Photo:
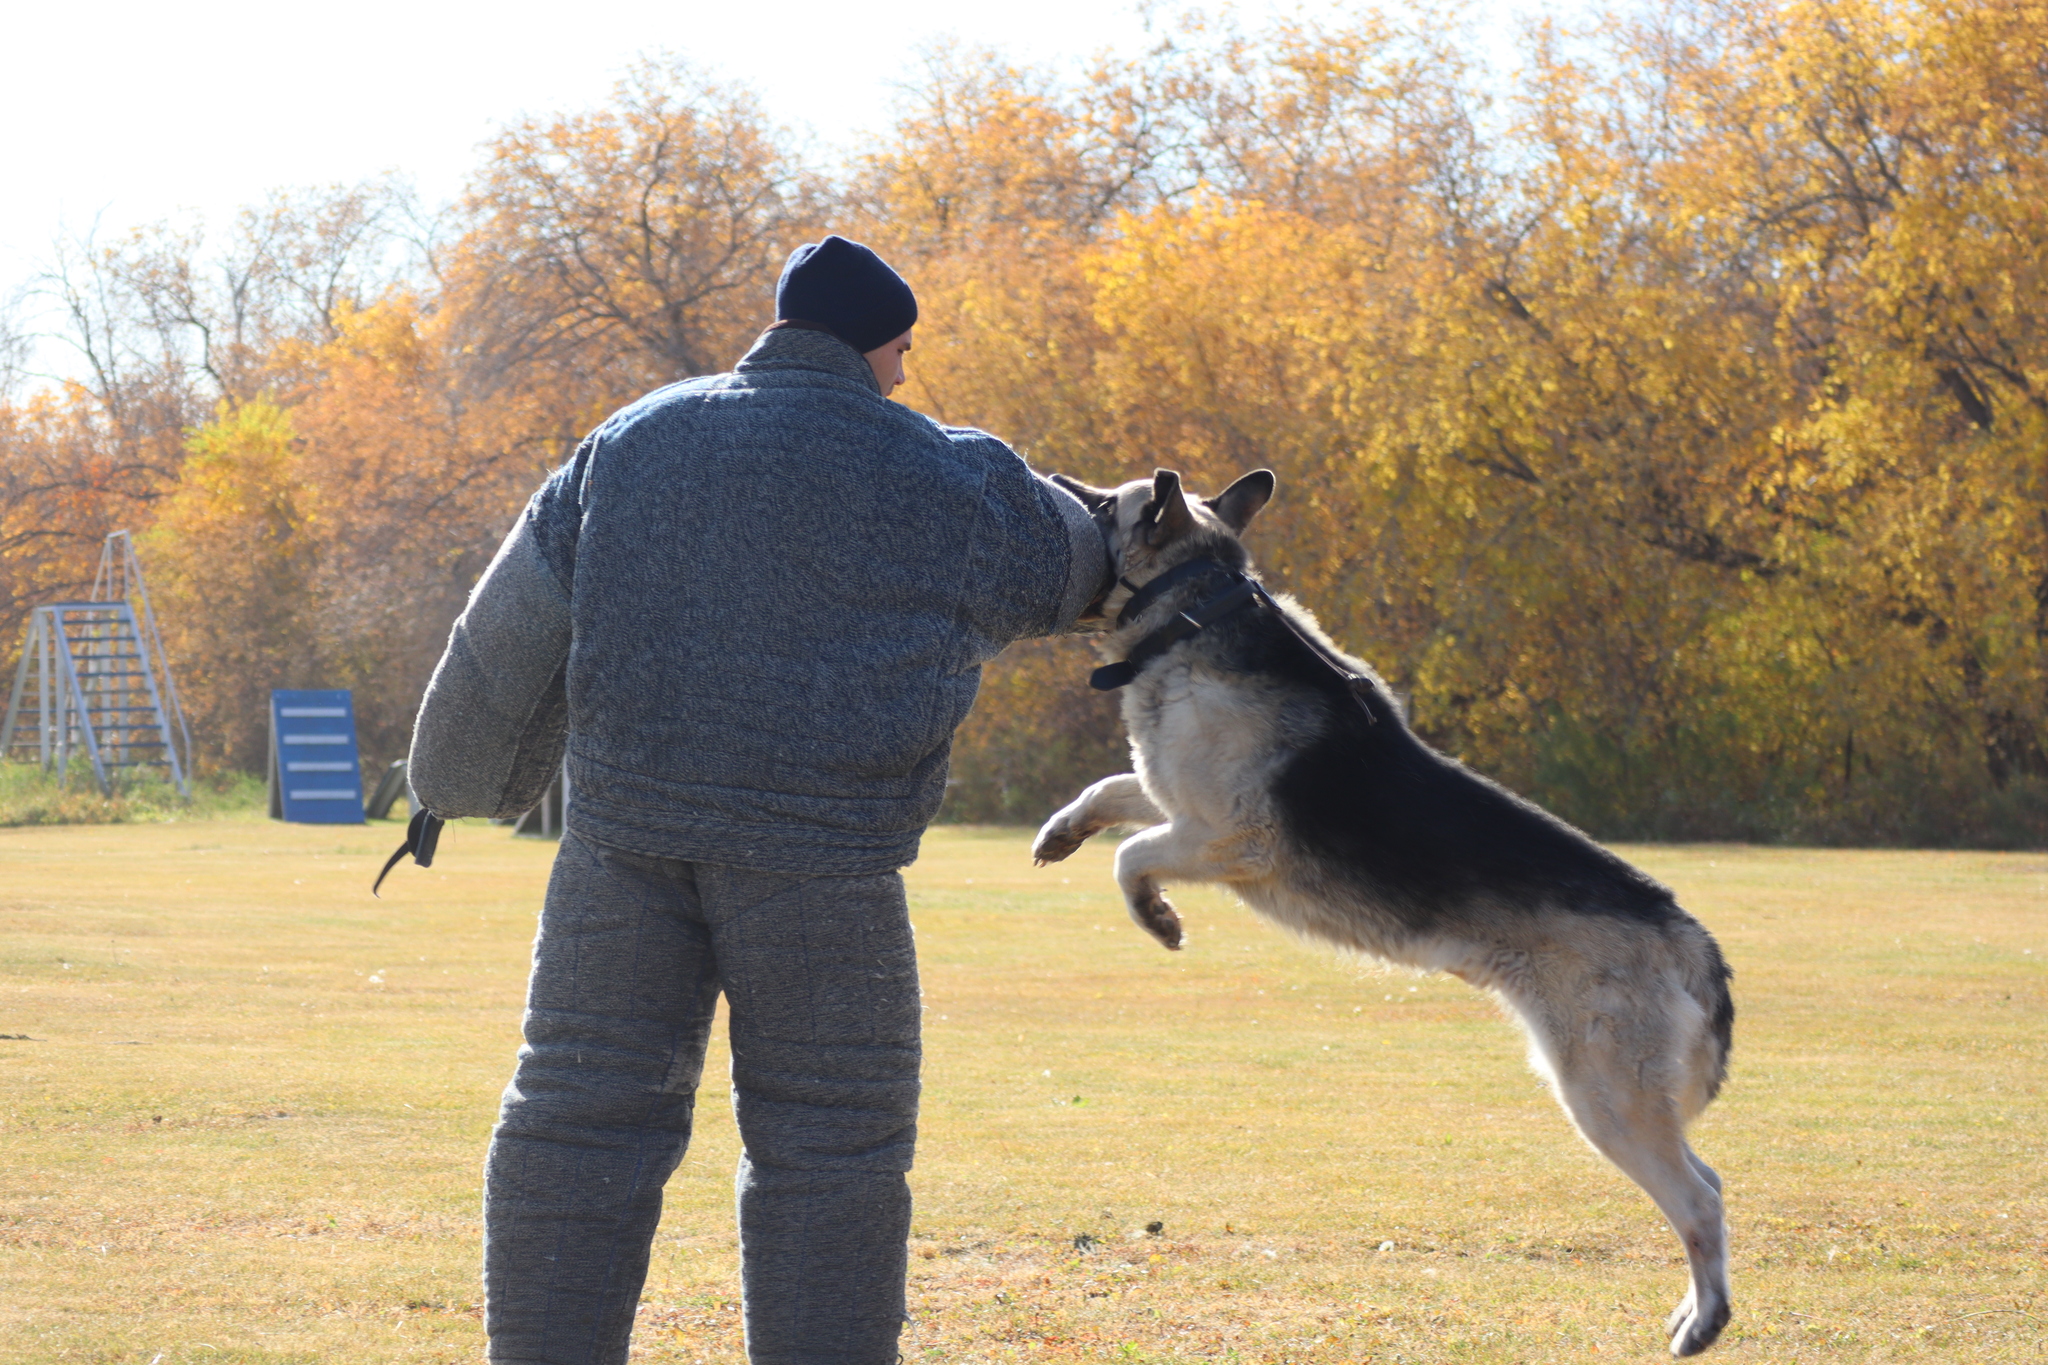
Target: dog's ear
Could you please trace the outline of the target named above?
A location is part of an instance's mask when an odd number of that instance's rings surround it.
[[[1205,504],[1236,534],[1241,534],[1252,519],[1271,500],[1277,479],[1271,470],[1261,469],[1244,475],[1215,498],[1205,500]]]
[[[1194,520],[1181,486],[1180,477],[1175,470],[1156,469],[1153,496],[1146,506],[1143,519],[1149,523],[1146,539],[1148,545],[1156,548],[1165,545],[1192,528]]]
[[[1051,482],[1071,493],[1092,513],[1096,513],[1115,501],[1115,491],[1092,487],[1061,473],[1055,473],[1048,476]]]

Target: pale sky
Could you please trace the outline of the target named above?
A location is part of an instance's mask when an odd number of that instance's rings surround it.
[[[1106,49],[1136,51],[1147,39],[1139,8],[1125,0],[890,0],[887,4],[786,0],[771,4],[583,0],[579,3],[456,4],[449,0],[371,0],[319,5],[200,0],[184,4],[122,0],[87,6],[0,0],[0,304],[39,269],[60,231],[83,232],[97,221],[102,234],[193,212],[224,228],[236,210],[274,188],[354,182],[395,170],[410,177],[430,205],[453,197],[491,130],[516,118],[596,106],[635,56],[665,49],[686,56],[717,75],[754,85],[771,116],[841,145],[886,126],[895,86],[910,77],[916,49],[941,35],[998,48],[1025,62],[1076,61]],[[1482,42],[1503,45],[1517,16],[1545,6],[1545,0],[1473,0]],[[1255,28],[1276,11],[1333,14],[1348,8],[1335,0],[1241,0],[1239,22]],[[1155,12],[1175,16],[1190,5],[1160,2]]]

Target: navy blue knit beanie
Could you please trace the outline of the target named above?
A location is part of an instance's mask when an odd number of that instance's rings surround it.
[[[791,252],[776,289],[776,319],[799,320],[821,325],[862,353],[873,351],[910,329],[919,316],[914,295],[903,279],[870,248],[833,234],[818,243],[806,244]]]

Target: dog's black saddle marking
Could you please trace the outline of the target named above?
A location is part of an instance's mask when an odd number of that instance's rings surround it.
[[[1144,667],[1183,640],[1251,604],[1270,612],[1317,658],[1341,677],[1370,723],[1379,721],[1372,704],[1373,687],[1370,678],[1354,673],[1319,642],[1301,631],[1260,584],[1239,571],[1213,560],[1199,559],[1186,562],[1136,589],[1117,617],[1119,627],[1130,623],[1175,585],[1216,573],[1228,577],[1229,586],[1194,609],[1182,613],[1141,639],[1124,661],[1099,667],[1090,675],[1090,686],[1096,690],[1113,691],[1134,681]]]
[[[377,895],[382,882],[397,863],[408,854],[412,854],[417,865],[423,867],[431,866],[444,820],[423,807],[412,815],[404,844],[390,856],[373,883],[373,896]]]

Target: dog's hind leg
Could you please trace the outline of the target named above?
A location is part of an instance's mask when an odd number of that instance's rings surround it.
[[[1726,1264],[1726,1232],[1718,1177],[1697,1158],[1686,1143],[1674,1099],[1640,1083],[1640,1067],[1618,1049],[1607,1049],[1593,1043],[1573,1050],[1577,1054],[1556,1069],[1560,1096],[1583,1136],[1650,1195],[1681,1238],[1690,1268],[1690,1290],[1665,1324],[1674,1356],[1691,1356],[1712,1345],[1731,1315]]]
[[[1667,1318],[1664,1329],[1668,1338],[1675,1338],[1694,1312],[1696,1301],[1696,1291],[1690,1286],[1686,1295]],[[1710,1185],[1718,1196],[1722,1190],[1722,1183],[1718,1174],[1701,1159],[1687,1144],[1685,1148],[1686,1159],[1696,1174]]]
[[[1070,804],[1054,814],[1040,829],[1032,849],[1034,861],[1039,866],[1065,859],[1096,833],[1121,825],[1157,825],[1168,819],[1146,794],[1136,774],[1119,774],[1094,783]]]
[[[1706,1164],[1688,1144],[1686,1148],[1687,1159],[1697,1173],[1719,1194],[1722,1190],[1722,1181],[1715,1170]]]

